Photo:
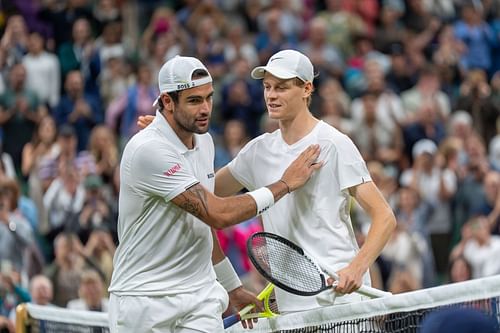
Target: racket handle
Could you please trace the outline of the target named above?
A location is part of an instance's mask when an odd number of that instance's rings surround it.
[[[240,315],[238,314],[233,314],[235,315],[231,315],[223,319],[223,321],[224,329],[228,328],[232,326],[240,321]]]
[[[393,294],[392,293],[380,290],[366,285],[362,285],[360,288],[355,291],[355,292],[371,298],[377,298],[390,296]],[[339,275],[334,272],[328,272],[334,279],[338,281],[339,279]]]
[[[227,317],[223,319],[224,327],[225,329],[232,326],[240,321],[242,316],[246,314],[252,310],[255,306],[254,304],[249,304],[242,309],[236,314]]]

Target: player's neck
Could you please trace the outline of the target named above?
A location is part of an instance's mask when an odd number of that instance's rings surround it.
[[[297,142],[311,132],[314,127],[315,127],[319,120],[315,118],[308,110],[303,112],[299,112],[296,117],[290,119],[280,120],[279,124],[283,140],[289,145],[291,145]]]

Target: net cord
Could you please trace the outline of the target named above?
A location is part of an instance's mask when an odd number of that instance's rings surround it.
[[[278,330],[288,330],[297,329],[308,326],[319,326],[329,322],[333,324],[348,321],[365,319],[397,312],[409,312],[421,309],[427,309],[441,306],[487,299],[500,296],[500,275],[491,277],[431,288],[395,295],[388,297],[347,304],[342,304],[296,313],[288,313],[274,318],[262,319],[254,326],[252,333],[266,333]],[[233,333],[240,332],[237,327],[226,331]]]

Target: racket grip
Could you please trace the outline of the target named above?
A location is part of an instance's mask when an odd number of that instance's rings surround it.
[[[252,310],[255,306],[254,304],[250,304],[246,306],[236,314],[227,317],[223,319],[224,327],[225,328],[231,327],[232,326],[240,321],[242,316],[246,314]]]
[[[228,328],[232,326],[240,321],[240,315],[238,314],[233,314],[235,315],[231,315],[223,319],[223,321],[224,329]]]
[[[392,293],[380,290],[366,285],[362,285],[360,288],[355,291],[355,292],[371,298],[377,298],[390,296],[393,294]],[[336,273],[332,272],[328,272],[334,279],[338,281],[339,277]]]

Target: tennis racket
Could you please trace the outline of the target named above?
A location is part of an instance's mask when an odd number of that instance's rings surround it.
[[[290,241],[282,237],[272,233],[266,232],[257,232],[250,237],[247,242],[247,249],[249,257],[255,267],[262,276],[275,285],[284,290],[297,295],[306,296],[311,296],[326,290],[334,287],[325,283],[329,275],[338,281],[338,275],[333,272],[325,272],[315,261],[305,254],[302,248]],[[356,292],[372,298],[389,296],[393,294],[364,285],[362,285]]]
[[[223,319],[225,329],[232,326],[240,321],[255,318],[267,318],[276,316],[276,304],[274,303],[270,304],[270,298],[274,289],[274,284],[270,283],[257,295],[257,299],[264,301],[264,311],[257,313],[249,313],[255,306],[254,304],[250,304],[243,308],[236,314],[227,317]]]

